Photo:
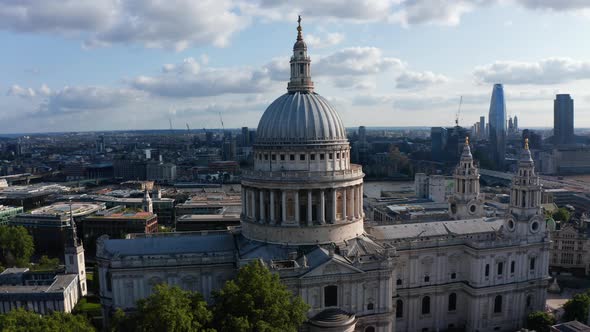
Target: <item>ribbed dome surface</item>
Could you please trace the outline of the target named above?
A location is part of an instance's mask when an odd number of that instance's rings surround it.
[[[315,93],[304,93],[297,92],[284,94],[273,102],[265,111],[260,121],[257,129],[256,144],[305,144],[343,143],[347,141],[345,129],[337,112],[326,99]]]

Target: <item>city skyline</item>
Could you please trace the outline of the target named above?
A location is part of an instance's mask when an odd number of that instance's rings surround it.
[[[561,1],[559,6],[540,1],[513,0],[481,5],[479,1],[457,1],[433,5],[424,1],[374,2],[369,6],[359,1],[345,7],[332,2],[318,1],[293,5],[246,2],[179,2],[175,6],[161,7],[153,3],[114,2],[90,3],[67,2],[49,7],[62,9],[55,12],[32,2],[0,4],[0,38],[7,46],[0,69],[5,74],[0,80],[0,133],[33,132],[168,129],[170,118],[178,130],[187,123],[193,128],[220,128],[219,113],[223,115],[226,128],[255,127],[266,107],[277,94],[284,93],[288,79],[287,50],[292,41],[297,13],[303,16],[303,33],[313,55],[313,76],[321,94],[326,95],[342,115],[345,126],[452,126],[460,95],[464,97],[460,124],[467,127],[488,113],[491,86],[497,82],[505,85],[507,116],[518,115],[521,127],[553,127],[553,100],[557,93],[569,93],[576,101],[576,127],[590,127],[586,112],[590,97],[586,92],[586,78],[590,77],[589,48],[581,43],[574,44],[567,41],[583,40],[583,33],[590,25],[589,6],[575,1]]]

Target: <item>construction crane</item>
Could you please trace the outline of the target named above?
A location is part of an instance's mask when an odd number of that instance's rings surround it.
[[[458,109],[455,116],[455,124],[458,128],[459,124],[459,120],[460,114],[462,103],[462,96],[460,96],[460,100],[459,104]]]
[[[221,112],[219,112],[219,114],[221,125],[224,132],[225,130],[224,125]]]
[[[170,116],[169,119],[170,131],[173,131],[173,128],[171,118]]]
[[[190,128],[188,123],[186,123],[187,131],[190,135]]]

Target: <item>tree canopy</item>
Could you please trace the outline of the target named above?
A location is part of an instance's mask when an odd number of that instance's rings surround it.
[[[74,315],[61,312],[53,312],[52,314],[43,316],[34,312],[23,310],[25,309],[15,309],[6,314],[0,315],[0,331],[7,332],[46,332],[50,331],[71,332],[95,332],[94,327],[88,322],[84,316]]]
[[[255,331],[263,332],[296,331],[306,319],[306,314],[309,308],[300,297],[296,296],[281,283],[277,274],[273,274],[259,261],[255,261],[240,269],[236,278],[227,282],[222,289],[213,293],[215,303],[213,307],[214,319],[214,325],[218,331],[223,332],[234,331],[238,332]]]
[[[563,318],[564,322],[565,321],[577,320],[583,323],[587,322],[588,315],[590,307],[590,296],[588,292],[577,294],[571,299],[566,302],[563,307],[565,312]]]
[[[560,221],[567,222],[570,220],[571,216],[570,212],[565,208],[562,207],[555,211],[552,216],[554,220]]]
[[[554,317],[546,312],[540,311],[536,311],[531,313],[527,316],[527,327],[529,330],[533,330],[537,332],[550,332],[550,326],[554,325],[556,321]]]
[[[17,266],[22,267],[28,266],[31,257],[34,251],[34,246],[33,239],[24,227],[20,226],[10,226],[2,225],[0,228],[0,265],[7,267]]]
[[[119,309],[115,314],[113,318],[112,331],[156,331],[179,332],[198,332],[215,331],[212,329],[208,328],[212,318],[212,314],[202,296],[198,293],[184,291],[176,286],[171,287],[165,284],[161,284],[154,287],[154,292],[148,297],[137,302],[137,312],[131,315],[127,315]]]

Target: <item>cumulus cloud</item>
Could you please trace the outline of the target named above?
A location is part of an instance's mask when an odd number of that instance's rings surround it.
[[[562,11],[580,9],[585,9],[590,8],[590,3],[586,0],[561,0],[557,1],[553,0],[515,0],[519,3],[525,7],[533,9],[549,9],[557,11]]]
[[[75,34],[89,37],[85,42],[86,47],[104,46],[116,43],[126,44],[135,43],[154,48],[170,48],[181,50],[192,45],[212,44],[221,47],[227,45],[233,34],[248,25],[250,18],[238,15],[236,6],[231,0],[201,0],[197,1],[187,0],[162,1],[126,0],[46,0],[42,1],[28,0],[15,1],[11,0],[2,0],[0,4],[0,29],[23,32],[59,33],[69,35]]]
[[[462,15],[473,10],[477,6],[491,2],[494,0],[457,0],[453,1],[443,0],[407,0],[402,3],[395,12],[390,15],[389,20],[392,22],[400,23],[405,26],[420,24],[457,25],[460,21]]]
[[[375,47],[353,47],[351,48],[345,48],[332,54],[320,58],[314,66],[312,70],[319,75],[330,75],[334,76],[347,75],[358,75],[375,74],[392,69],[400,68],[404,68],[404,63],[399,59],[391,57],[385,57],[380,49]]]
[[[224,94],[253,93],[257,93],[265,91],[269,88],[270,75],[268,69],[257,70],[249,68],[202,68],[200,64],[193,58],[188,58],[179,64],[168,64],[163,66],[162,74],[154,76],[140,76],[128,82],[133,88],[145,91],[155,95],[167,97],[193,97],[214,96]]]
[[[30,88],[25,88],[15,84],[10,87],[7,92],[6,95],[10,96],[14,96],[23,98],[28,99],[34,98],[37,94],[34,89]]]
[[[401,89],[405,89],[422,88],[430,85],[448,82],[448,78],[443,75],[434,73],[430,71],[419,72],[411,71],[406,71],[396,78],[396,87]]]
[[[98,110],[114,108],[126,105],[138,99],[140,96],[139,92],[128,89],[121,89],[101,87],[67,87],[67,86],[51,94],[46,102],[42,103],[40,110],[43,113],[49,113],[53,114],[60,113],[69,113],[81,111]]]
[[[313,34],[308,34],[304,37],[307,44],[312,47],[319,49],[334,46],[340,44],[344,39],[344,35],[340,33],[328,33],[324,36],[317,36]]]
[[[528,84],[555,84],[590,78],[590,61],[581,61],[568,58],[548,58],[535,62],[499,61],[487,65],[476,67],[473,73],[477,82],[484,83]]]

